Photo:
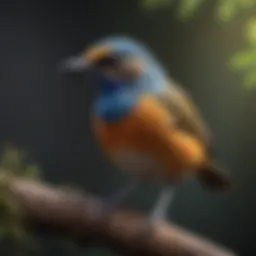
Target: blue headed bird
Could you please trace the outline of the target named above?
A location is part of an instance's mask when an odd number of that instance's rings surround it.
[[[152,219],[165,219],[167,209],[174,195],[174,188],[183,181],[194,176],[198,178],[202,185],[216,191],[222,191],[230,186],[229,177],[221,171],[215,165],[211,147],[211,135],[198,109],[188,94],[170,78],[168,74],[158,61],[150,52],[146,46],[131,38],[117,36],[103,39],[94,43],[78,56],[71,57],[61,63],[61,70],[67,72],[78,72],[93,71],[94,79],[92,83],[100,92],[93,105],[93,125],[96,137],[107,156],[120,170],[129,174],[133,177],[133,181],[109,198],[106,204],[107,209],[114,209],[143,182],[153,182],[162,184],[162,191],[150,215]]]

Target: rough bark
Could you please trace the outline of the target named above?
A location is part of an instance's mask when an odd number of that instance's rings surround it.
[[[80,242],[84,242],[85,246],[89,242],[102,246],[103,245],[118,251],[123,255],[168,256],[236,256],[232,252],[202,238],[188,232],[172,224],[164,222],[154,223],[150,226],[146,217],[139,213],[123,209],[118,210],[104,218],[100,215],[102,202],[95,197],[84,193],[75,193],[24,179],[15,179],[11,185],[11,190],[23,208],[27,218],[28,224],[33,224],[34,227],[40,230],[50,232],[54,234],[65,235]],[[144,229],[148,225],[151,229]]]

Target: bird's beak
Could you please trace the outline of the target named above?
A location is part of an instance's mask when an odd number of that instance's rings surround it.
[[[60,69],[62,72],[69,73],[81,73],[87,71],[92,67],[99,61],[110,54],[111,54],[111,50],[108,46],[104,46],[102,47],[96,47],[88,50],[83,54],[79,56],[75,57],[68,58],[68,59],[63,61],[60,65]]]
[[[88,60],[83,56],[77,56],[75,57],[71,57],[61,62],[59,67],[61,72],[66,73],[82,73],[87,71],[92,66],[92,62]]]

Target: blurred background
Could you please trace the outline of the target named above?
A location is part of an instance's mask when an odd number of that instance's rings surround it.
[[[145,10],[136,0],[107,0],[75,1],[64,3],[38,1],[28,4],[12,0],[1,3],[0,14],[0,75],[1,79],[0,90],[0,143],[11,141],[29,152],[30,158],[39,163],[44,172],[45,179],[54,184],[75,184],[93,193],[104,196],[109,195],[126,182],[127,178],[122,175],[106,160],[95,142],[89,121],[91,104],[96,93],[87,76],[71,77],[60,76],[57,69],[58,64],[62,59],[80,52],[90,43],[102,37],[115,34],[129,35],[147,44],[166,67],[172,77],[183,85],[194,98],[214,134],[217,160],[229,170],[237,184],[237,189],[230,195],[224,196],[214,195],[205,191],[193,180],[182,185],[170,210],[170,218],[180,226],[227,246],[243,256],[256,255],[256,208],[255,204],[256,186],[256,138],[255,133],[256,91],[245,86],[243,74],[235,72],[227,63],[237,51],[247,48],[247,42],[244,36],[245,24],[256,9],[251,8],[246,12],[242,12],[229,22],[219,22],[214,16],[216,1],[210,1],[192,18],[185,22],[177,17],[177,8],[173,6],[156,10]],[[105,248],[80,249],[67,248],[55,238],[43,236],[40,240],[42,247],[42,255],[114,255]],[[157,189],[145,185],[127,202],[130,206],[145,211],[151,208],[157,195]],[[0,254],[11,254],[11,246],[1,243]]]

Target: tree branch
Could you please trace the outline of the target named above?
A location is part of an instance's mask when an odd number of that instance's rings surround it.
[[[164,223],[156,223],[152,224],[152,232],[143,233],[147,219],[138,213],[127,210],[118,210],[104,219],[100,217],[101,201],[94,197],[86,194],[80,194],[51,187],[25,179],[16,178],[11,184],[11,190],[15,197],[20,203],[24,210],[28,221],[40,230],[44,230],[56,234],[65,235],[78,241],[84,241],[85,245],[89,241],[93,242],[97,245],[102,245],[107,246],[124,254],[131,255],[162,256],[236,256],[233,253],[212,243],[187,232],[172,224]]]

